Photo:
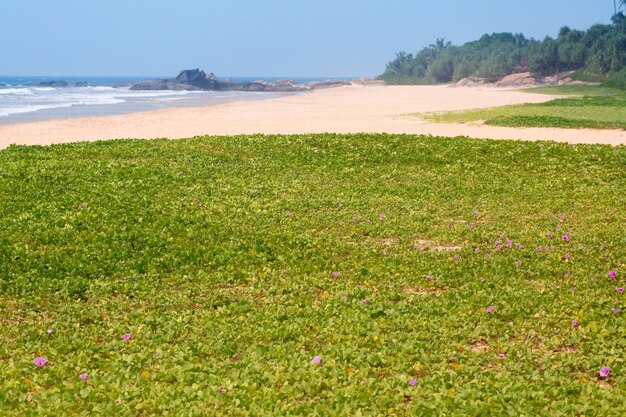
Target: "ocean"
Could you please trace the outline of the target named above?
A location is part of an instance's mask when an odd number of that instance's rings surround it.
[[[0,124],[11,124],[51,119],[89,117],[129,113],[175,107],[194,107],[215,105],[238,100],[256,100],[272,98],[295,93],[251,92],[176,91],[131,91],[129,87],[131,83],[143,80],[169,78],[167,77],[45,77],[0,76]],[[87,86],[77,86],[63,87],[34,85],[42,82],[59,80],[75,83],[87,83]],[[241,82],[261,79],[273,81],[290,77],[232,77],[231,80]],[[299,82],[316,81],[326,78],[290,78]]]

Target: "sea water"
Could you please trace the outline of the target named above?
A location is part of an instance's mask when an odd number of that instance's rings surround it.
[[[255,100],[271,98],[286,95],[285,93],[261,92],[174,91],[132,91],[129,86],[134,82],[149,79],[161,79],[166,77],[0,77],[0,124],[9,124],[49,119],[87,117],[121,114],[175,107],[198,107],[225,103],[237,100]],[[89,86],[56,87],[36,85],[42,82],[62,80],[73,83],[84,82]],[[242,77],[230,79],[238,82],[251,81],[263,78]],[[314,78],[295,80],[299,82],[318,80]],[[280,77],[266,78],[267,81],[274,81]]]

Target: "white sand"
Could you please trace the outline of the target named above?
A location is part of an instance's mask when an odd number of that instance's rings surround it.
[[[66,119],[0,126],[0,149],[12,144],[45,144],[125,138],[185,138],[199,135],[274,134],[385,132],[390,133],[429,134],[443,136],[468,136],[478,138],[536,140],[550,140],[573,143],[626,144],[626,130],[608,130],[537,128],[510,128],[471,124],[443,124],[427,123],[400,116],[411,113],[492,107],[510,104],[549,101],[555,96],[535,94],[485,87],[452,88],[447,86],[374,86],[352,85],[273,99],[254,101],[242,101],[201,108],[177,108],[114,116],[74,119]]]

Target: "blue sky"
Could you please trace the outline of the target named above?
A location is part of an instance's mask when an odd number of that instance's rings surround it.
[[[458,45],[476,39],[484,33],[508,31],[536,38],[556,35],[561,25],[584,30],[595,23],[609,23],[613,10],[613,0],[475,0],[422,1],[416,0],[288,0],[263,1],[241,0],[3,0],[0,15],[0,75],[175,75],[180,69],[200,67],[219,76],[372,76],[380,73],[398,50],[414,52],[442,37]]]

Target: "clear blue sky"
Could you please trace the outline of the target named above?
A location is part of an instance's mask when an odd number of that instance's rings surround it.
[[[584,30],[595,23],[609,23],[613,10],[613,0],[475,0],[422,1],[416,0],[275,0],[269,1],[237,0],[3,0],[0,12],[0,75],[174,75],[181,69],[198,67],[221,76],[372,76],[381,73],[396,51],[414,52],[442,37],[458,45],[476,39],[484,33],[508,31],[536,38],[556,35],[561,25]]]

